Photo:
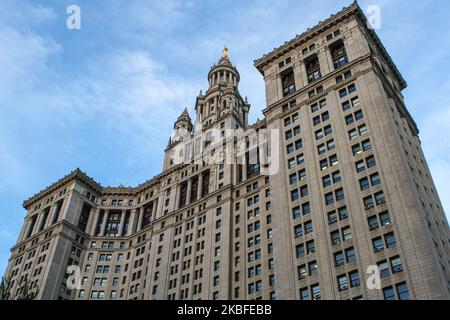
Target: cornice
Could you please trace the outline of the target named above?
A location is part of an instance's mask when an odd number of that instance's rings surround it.
[[[337,13],[332,15],[324,21],[319,22],[316,26],[297,36],[293,39],[284,43],[284,44],[277,48],[275,48],[270,52],[259,59],[254,61],[254,65],[263,76],[264,74],[264,67],[290,51],[302,45],[322,33],[327,31],[335,25],[345,20],[351,16],[355,16],[368,34],[379,50],[382,56],[392,70],[395,76],[399,82],[402,89],[406,88],[407,84],[390,56],[378,36],[374,30],[368,27],[369,23],[364,13],[356,0],[349,6],[344,8]]]
[[[359,8],[357,1],[355,1],[349,6],[344,8],[337,13],[332,15],[324,21],[320,21],[317,25],[309,29],[303,33],[297,36],[293,39],[284,43],[284,44],[277,48],[275,48],[270,52],[264,55],[259,59],[254,60],[254,64],[257,69],[263,74],[263,67],[283,55],[295,48],[305,43],[315,37],[319,34],[331,28],[331,26],[336,24],[339,22],[344,20],[348,17],[356,13]]]

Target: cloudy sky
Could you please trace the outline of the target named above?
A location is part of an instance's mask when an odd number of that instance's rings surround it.
[[[248,97],[252,106],[250,121],[256,120],[264,106],[264,86],[261,76],[253,66],[253,60],[350,4],[352,0],[278,1],[184,0],[71,1],[59,0],[0,0],[0,275],[6,266],[10,248],[15,242],[25,215],[21,202],[77,167],[105,186],[123,184],[133,186],[160,172],[163,153],[175,119],[186,106],[192,113],[196,95],[207,87],[206,75],[211,65],[217,61],[225,43],[229,48],[231,58],[241,73],[240,92]],[[450,79],[450,25],[448,17],[450,2],[443,0],[408,1],[404,0],[371,0],[359,2],[363,9],[374,4],[381,7],[381,28],[377,32],[409,85],[404,92],[408,108],[418,124],[425,152],[447,214],[450,214]],[[66,7],[76,3],[81,9],[81,30],[67,30],[66,25]]]

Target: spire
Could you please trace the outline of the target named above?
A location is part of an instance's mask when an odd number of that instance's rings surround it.
[[[191,120],[191,119],[188,112],[187,107],[185,107],[183,111],[177,119],[177,122],[183,120],[187,120],[189,123]]]

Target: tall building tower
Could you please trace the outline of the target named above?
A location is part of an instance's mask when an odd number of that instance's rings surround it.
[[[281,131],[280,139],[284,141],[280,150],[281,173],[271,178],[274,213],[274,248],[284,248],[275,252],[277,282],[274,287],[278,297],[286,299],[304,299],[317,297],[341,299],[363,298],[368,299],[438,299],[449,298],[449,226],[421,147],[416,124],[407,110],[401,91],[406,87],[406,83],[356,2],[348,7],[255,61],[255,65],[264,77],[267,103],[264,113],[268,129],[275,128]],[[381,290],[371,290],[366,287],[367,271],[371,265],[379,266],[381,274]]]
[[[448,299],[450,234],[449,227],[421,148],[417,127],[405,106],[401,92],[407,85],[356,2],[254,62],[265,79],[266,103],[263,121],[248,125],[250,105],[238,90],[240,75],[230,59],[227,47],[208,75],[208,89],[196,98],[194,122],[185,108],[174,124],[174,131],[165,150],[162,173],[135,187],[104,187],[77,169],[24,202],[27,215],[5,272],[13,282],[13,291],[18,290],[21,280],[27,279],[39,290],[38,299],[391,299]],[[262,132],[276,132],[277,150],[270,152],[280,165],[275,173],[265,170]],[[227,134],[230,129],[256,133],[241,140]]]

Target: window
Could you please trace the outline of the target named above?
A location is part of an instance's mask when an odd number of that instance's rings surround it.
[[[296,246],[296,256],[297,258],[304,257],[305,255],[305,248],[303,244],[301,244]]]
[[[361,153],[362,152],[361,147],[358,143],[357,145],[353,145],[352,147],[352,151],[354,157],[355,156]]]
[[[376,204],[379,205],[385,203],[385,200],[384,193],[381,191],[379,192],[374,195],[375,197]]]
[[[344,112],[350,109],[351,107],[351,105],[349,101],[344,101],[346,102],[342,103],[342,109]]]
[[[300,196],[303,197],[304,197],[308,195],[308,189],[307,185],[303,185],[305,186],[301,186],[299,190],[300,190]]]
[[[384,246],[383,241],[381,237],[378,237],[372,240],[372,241],[375,253],[380,252],[384,250]]]
[[[392,232],[387,234],[383,237],[385,237],[386,247],[388,248],[392,248],[396,246],[396,240],[394,235]]]
[[[332,205],[330,204],[334,203],[334,198],[332,192],[328,193],[325,196],[325,201],[326,205]]]
[[[347,241],[352,239],[352,235],[350,227],[346,227],[342,229],[343,237],[344,241]]]
[[[345,199],[344,192],[342,188],[340,188],[335,191],[335,193],[336,201],[340,201]]]
[[[319,300],[321,297],[320,286],[321,285],[317,284],[311,287],[312,296],[313,300]]]
[[[351,287],[358,287],[360,284],[360,279],[358,271],[354,270],[356,271],[349,272],[350,282]]]
[[[332,211],[328,213],[328,218],[329,224],[332,224],[338,221],[337,214],[335,210]]]
[[[314,240],[311,240],[306,243],[307,250],[307,254],[311,254],[315,252],[315,247]]]
[[[213,279],[213,286],[218,286],[219,284],[219,276],[215,276]]]
[[[333,183],[331,183],[331,178],[328,174],[327,176],[322,177],[322,181],[323,185],[324,188],[329,186]]]
[[[337,69],[343,66],[348,63],[348,60],[344,44],[342,41],[338,41],[329,46],[331,47],[330,48],[331,54],[333,60],[334,68]]]
[[[300,139],[296,141],[295,142],[295,149],[298,150],[303,147],[302,140]]]
[[[360,188],[362,191],[367,189],[371,187],[370,186],[369,180],[366,176],[365,178],[363,178],[359,180]]]
[[[371,149],[372,145],[371,147],[371,143],[369,139],[366,140],[362,142],[362,147],[363,151],[367,151]]]
[[[388,212],[388,211],[384,211],[379,214],[380,218],[381,225],[384,226],[388,225],[392,222],[390,220],[390,216]]]
[[[294,74],[292,69],[290,68],[281,74],[281,78],[283,91],[283,95],[286,96],[287,96],[295,92],[295,87]]]
[[[331,241],[333,245],[335,244],[339,244],[341,242],[341,238],[339,230],[334,230],[336,231],[331,232],[330,237],[331,235]]]
[[[299,280],[306,278],[307,274],[306,264],[305,266],[304,264],[299,266],[298,266],[297,270],[298,272],[298,276]]]
[[[394,291],[392,287],[393,286],[388,286],[390,287],[383,288],[383,295],[385,300],[394,300],[396,299]]]
[[[293,137],[293,135],[292,130],[287,131],[285,132],[285,136],[286,140],[288,140]]]
[[[357,138],[358,137],[358,133],[356,129],[353,129],[349,131],[348,134],[350,140],[353,140]]]
[[[336,183],[341,181],[341,178],[340,171],[336,171],[332,173],[333,184],[334,183]]]
[[[356,169],[357,172],[359,173],[365,170],[366,170],[365,164],[363,160],[359,161],[355,163]]]
[[[367,169],[368,168],[370,168],[375,166],[376,164],[376,162],[374,156],[370,156],[366,158]]]
[[[349,94],[350,94],[356,91],[356,86],[355,84],[351,84],[348,86],[348,90]]]
[[[295,201],[299,199],[300,195],[299,196],[299,192],[296,188],[295,190],[292,190],[291,193],[291,201]]]
[[[369,229],[371,230],[375,230],[379,228],[378,219],[376,215],[372,216],[368,218]]]
[[[293,219],[297,219],[300,218],[301,214],[301,211],[299,206],[295,207],[292,210]]]
[[[320,67],[318,58],[315,54],[305,61],[306,70],[308,79],[308,82],[311,83],[321,78]]]
[[[363,200],[365,208],[365,209],[369,209],[374,207],[374,201],[372,196],[368,196],[363,199]]]
[[[309,300],[309,291],[307,287],[305,288],[303,288],[299,290],[300,296],[300,300]]]
[[[344,264],[345,263],[344,256],[342,252],[343,251],[339,251],[339,252],[334,253],[334,256],[335,266],[340,266]]]
[[[346,206],[344,206],[338,209],[339,217],[340,220],[344,220],[344,219],[348,218],[348,212]]]
[[[305,234],[311,233],[313,230],[313,226],[311,221],[306,221],[308,222],[305,222],[304,226],[305,230]]]
[[[317,262],[315,261],[311,261],[313,262],[308,263],[308,268],[309,274],[310,276],[314,275],[318,273],[318,269]]]
[[[345,249],[345,254],[347,262],[347,263],[351,263],[356,261],[356,255],[353,247],[352,247]]]
[[[301,237],[303,234],[303,229],[301,224],[294,226],[294,232],[295,238]]]
[[[410,298],[409,292],[407,287],[406,283],[401,283],[396,285],[397,293],[400,301],[401,300],[409,300]]]
[[[390,262],[393,274],[394,273],[399,273],[403,271],[403,267],[399,256],[394,257],[390,258]]]
[[[389,277],[390,273],[388,264],[386,260],[384,260],[382,261],[377,263],[380,273],[380,277],[383,278]]]
[[[359,135],[361,135],[361,136],[366,133],[367,133],[368,129],[366,125],[364,124],[358,127]]]
[[[340,275],[342,276],[338,276],[337,281],[338,279],[338,285],[339,291],[344,291],[348,289],[348,280],[346,275]]]

